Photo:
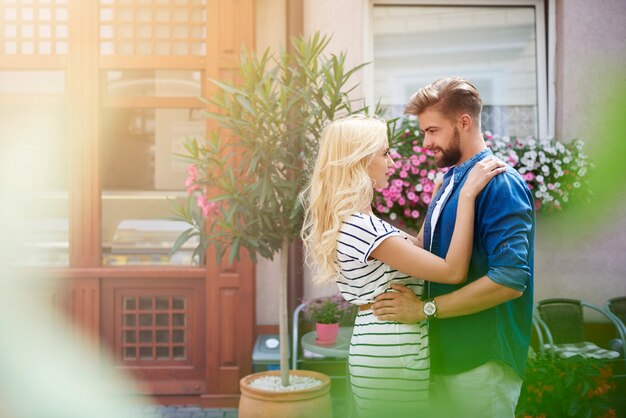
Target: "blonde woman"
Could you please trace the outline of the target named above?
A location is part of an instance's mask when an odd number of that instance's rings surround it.
[[[409,286],[417,295],[421,295],[424,280],[446,283],[461,283],[466,275],[472,247],[475,198],[491,178],[505,170],[505,164],[495,159],[485,160],[473,169],[463,187],[458,207],[454,236],[446,258],[439,258],[421,248],[421,233],[416,237],[411,237],[374,215],[371,210],[374,188],[386,188],[394,161],[390,158],[386,123],[380,119],[361,115],[354,115],[331,122],[323,131],[319,151],[306,196],[306,207],[303,237],[309,258],[316,265],[316,282],[336,282],[343,297],[348,301],[359,306],[349,353],[349,369],[354,399],[360,417],[367,417],[391,412],[410,417],[427,407],[429,379],[429,354],[427,321],[411,324],[378,320],[371,311],[371,303],[375,297],[389,290],[392,283]]]

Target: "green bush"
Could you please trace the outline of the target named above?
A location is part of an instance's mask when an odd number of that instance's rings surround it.
[[[549,355],[544,355],[529,359],[526,369],[525,376],[516,412],[517,417],[527,418],[532,417],[559,418],[566,417],[587,418],[604,417],[608,418],[615,417],[615,410],[609,407],[609,393],[615,386],[611,379],[612,375],[611,366],[600,360],[578,356],[567,358],[553,357]]]

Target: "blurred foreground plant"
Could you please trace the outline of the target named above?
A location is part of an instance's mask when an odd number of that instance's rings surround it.
[[[563,358],[546,355],[529,359],[526,369],[525,376],[515,416],[524,418],[537,417],[556,417],[563,418],[567,417],[578,418],[587,417],[591,418],[600,417],[610,418],[615,416],[615,411],[609,407],[609,392],[616,386],[611,379],[612,375],[611,366],[597,359],[578,356]]]

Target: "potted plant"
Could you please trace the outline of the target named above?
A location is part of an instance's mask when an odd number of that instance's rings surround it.
[[[186,210],[178,210],[178,216],[190,223],[190,229],[176,243],[179,247],[195,234],[202,236],[201,244],[215,246],[219,261],[229,252],[229,262],[238,257],[243,248],[255,262],[258,256],[271,259],[279,253],[281,262],[281,275],[278,286],[280,342],[280,372],[282,388],[289,387],[291,380],[288,368],[287,271],[287,254],[290,241],[299,236],[303,215],[299,196],[305,185],[317,151],[319,138],[323,125],[336,117],[364,110],[353,110],[349,92],[356,86],[349,84],[351,76],[364,65],[345,70],[345,53],[327,56],[322,53],[331,39],[317,34],[310,39],[293,38],[291,54],[283,50],[276,56],[268,50],[259,57],[247,51],[243,51],[238,67],[238,83],[232,84],[213,80],[218,90],[206,102],[218,111],[208,113],[208,117],[218,122],[222,130],[213,133],[203,142],[191,138],[185,144],[186,153],[181,156],[191,163],[186,188],[193,196],[205,217],[204,226]],[[241,379],[240,417],[253,416],[242,404],[261,397],[272,398],[266,391],[252,389],[250,376]],[[314,408],[303,406],[307,411],[303,416],[325,416],[328,412],[315,412]],[[328,394],[328,378],[322,377],[325,386],[318,390]],[[281,412],[275,411],[272,416],[281,416]],[[287,401],[283,396],[277,403]]]
[[[338,335],[339,325],[340,320],[351,310],[351,306],[340,294],[335,295],[315,298],[307,303],[304,312],[306,317],[315,324],[317,335],[316,343],[322,345],[331,345],[335,343]]]

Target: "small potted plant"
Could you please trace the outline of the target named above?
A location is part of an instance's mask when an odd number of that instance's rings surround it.
[[[316,298],[308,302],[305,309],[305,315],[310,321],[315,323],[317,335],[316,343],[320,345],[331,345],[335,344],[338,334],[339,322],[350,310],[351,306],[340,294],[329,296]]]

